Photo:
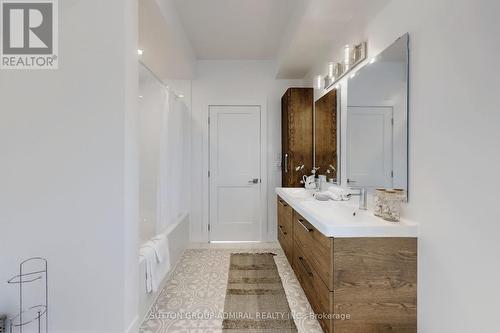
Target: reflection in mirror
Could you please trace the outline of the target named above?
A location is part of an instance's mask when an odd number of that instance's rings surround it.
[[[339,123],[337,101],[338,91],[334,88],[315,103],[315,125],[314,136],[315,158],[315,167],[318,168],[318,175],[325,175],[328,181],[336,183],[340,180],[339,159],[338,153],[339,149],[338,141],[339,135],[338,127]]]
[[[401,188],[407,190],[408,136],[408,35],[404,35],[365,66],[358,71],[348,82],[347,125],[347,150],[346,154],[347,164],[347,178],[348,186],[355,187],[382,188]]]

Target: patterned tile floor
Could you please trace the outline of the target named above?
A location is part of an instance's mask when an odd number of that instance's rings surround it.
[[[168,280],[151,311],[149,317],[143,322],[140,333],[157,333],[176,332],[189,333],[222,332],[222,321],[228,274],[230,253],[247,252],[251,253],[268,252],[276,253],[275,261],[283,284],[294,320],[299,332],[308,333],[322,332],[318,322],[313,316],[313,312],[282,250],[277,243],[252,244],[238,246],[233,244],[215,245],[201,245],[196,248],[187,249]]]

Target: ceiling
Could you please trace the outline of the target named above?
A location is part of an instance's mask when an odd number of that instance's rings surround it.
[[[197,59],[245,59],[260,60],[276,58],[282,37],[286,29],[290,16],[297,3],[301,0],[174,0],[177,11],[188,37],[192,44]]]
[[[352,34],[352,30],[360,29],[391,0],[172,0],[187,37],[191,44],[196,58],[200,60],[275,60],[277,64],[276,74],[277,78],[303,78],[316,63],[331,55],[332,48],[340,47],[347,42],[359,42],[347,40]]]
[[[277,59],[278,65],[276,76],[280,78],[288,78],[292,79],[303,78],[312,69],[314,65],[320,62],[335,60],[342,52],[342,48],[345,44],[358,43],[365,39],[365,28],[367,24],[379,11],[385,7],[391,0],[309,0],[301,14],[293,25],[295,29],[293,34],[282,45],[281,51]]]

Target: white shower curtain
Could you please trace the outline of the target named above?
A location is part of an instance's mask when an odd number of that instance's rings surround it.
[[[177,222],[179,218],[188,212],[188,201],[187,192],[189,188],[188,179],[188,157],[189,152],[188,141],[188,125],[187,108],[183,102],[171,92],[169,90],[166,95],[164,105],[167,106],[162,115],[160,149],[160,157],[158,185],[158,207],[157,232],[161,232],[167,228],[170,224]]]
[[[155,78],[145,67],[140,66],[140,85],[139,140],[140,190],[141,236],[143,241],[165,231],[169,225],[175,223],[182,216],[188,213],[189,207],[189,180],[187,176],[189,168],[189,137],[190,121],[188,109],[181,98],[177,97]]]

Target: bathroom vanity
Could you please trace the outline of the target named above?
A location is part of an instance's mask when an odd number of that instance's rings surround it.
[[[346,333],[417,332],[417,225],[406,221],[391,223],[378,218],[368,211],[358,211],[355,200],[339,202],[315,200],[310,192],[302,188],[277,188],[278,222],[278,239],[322,327],[325,332]]]

